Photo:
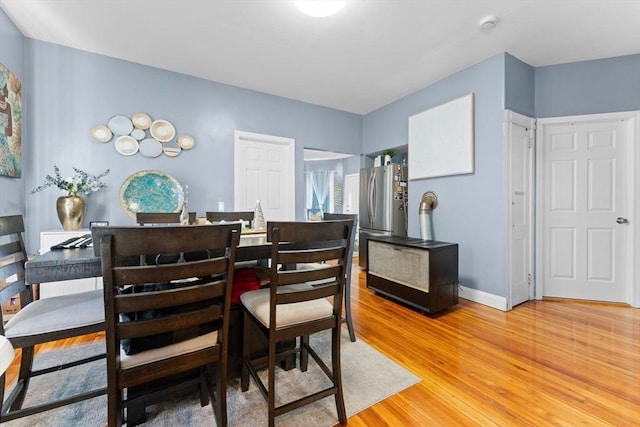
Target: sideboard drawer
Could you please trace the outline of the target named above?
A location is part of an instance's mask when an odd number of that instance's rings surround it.
[[[385,278],[404,285],[420,289],[425,292],[429,292],[429,251],[422,250],[385,243],[371,240],[369,243],[369,260],[370,266],[368,271],[372,274]]]

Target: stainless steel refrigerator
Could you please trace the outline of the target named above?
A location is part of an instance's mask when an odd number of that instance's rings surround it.
[[[366,268],[368,244],[368,237],[373,236],[407,236],[408,221],[407,214],[407,196],[408,192],[407,167],[393,163],[387,165],[365,169],[361,169],[360,173],[359,234],[359,264],[361,268]]]

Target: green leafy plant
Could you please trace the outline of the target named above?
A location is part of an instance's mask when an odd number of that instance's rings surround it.
[[[98,190],[107,184],[100,180],[109,173],[111,169],[108,169],[98,175],[91,175],[84,171],[74,167],[75,175],[69,178],[62,178],[59,168],[54,164],[54,175],[46,175],[44,183],[31,191],[32,194],[42,191],[47,188],[52,187],[56,187],[69,193],[69,195],[85,195]]]
[[[391,149],[386,149],[388,150],[384,150],[382,154],[385,156],[387,155],[391,158],[393,158],[395,154],[395,151]]]

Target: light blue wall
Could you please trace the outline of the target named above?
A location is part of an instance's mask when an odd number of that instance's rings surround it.
[[[233,133],[234,129],[296,138],[296,182],[297,218],[304,218],[303,147],[358,154],[378,153],[387,148],[407,149],[407,117],[471,92],[475,93],[475,174],[410,181],[409,194],[409,235],[419,236],[417,213],[420,196],[426,191],[436,191],[441,203],[433,213],[436,239],[460,243],[460,277],[463,285],[500,296],[506,296],[506,220],[502,141],[502,120],[504,107],[528,116],[542,117],[640,110],[640,55],[533,68],[507,53],[497,55],[362,117],[357,115],[307,104],[24,38],[0,9],[1,62],[19,77],[23,84],[23,179],[0,178],[0,215],[26,213],[28,230],[27,245],[30,252],[37,251],[39,230],[60,229],[54,207],[59,191],[53,188],[32,196],[29,191],[42,181],[56,163],[69,175],[73,165],[95,174],[109,167],[108,187],[90,196],[87,220],[105,219],[117,224],[134,223],[118,206],[118,188],[128,175],[143,169],[164,170],[191,187],[190,209],[202,212],[216,206],[219,199],[233,206]],[[192,133],[196,139],[196,149],[174,158],[146,159],[140,156],[124,157],[114,151],[113,143],[101,144],[91,140],[88,129],[118,113],[130,116],[139,111],[172,121],[180,133]],[[351,157],[344,172],[373,164],[370,157]]]
[[[505,108],[531,118],[535,117],[535,68],[525,63],[511,55],[507,54],[505,56]]]
[[[597,60],[569,63],[535,68],[535,117],[540,118],[640,110],[640,54]]]
[[[475,171],[471,174],[409,181],[409,236],[419,237],[418,208],[422,193],[433,190],[439,197],[439,205],[433,214],[435,240],[459,243],[459,276],[463,285],[496,295],[506,296],[505,220],[506,222],[502,149],[503,143],[502,125],[505,73],[505,54],[500,54],[446,78],[439,82],[405,97],[380,109],[365,115],[363,131],[363,152],[370,153],[407,144],[408,117],[472,92],[475,96]]]
[[[85,226],[89,221],[104,219],[114,224],[134,224],[119,206],[118,192],[121,184],[132,173],[147,169],[161,170],[173,175],[180,183],[189,184],[189,209],[202,213],[208,210],[217,210],[217,200],[224,201],[229,210],[233,205],[233,131],[238,130],[294,138],[296,143],[296,215],[298,219],[304,218],[304,192],[303,147],[355,154],[360,154],[362,135],[362,116],[243,89],[48,43],[26,39],[26,62],[32,73],[28,82],[32,88],[29,143],[33,146],[33,155],[26,160],[29,172],[25,174],[26,192],[40,184],[56,163],[66,173],[72,174],[72,166],[97,174],[107,168],[112,168],[106,179],[109,187],[90,195]],[[175,158],[162,157],[150,159],[138,155],[127,157],[116,153],[112,142],[103,144],[93,141],[88,132],[96,124],[105,124],[112,115],[123,114],[130,117],[137,112],[146,112],[154,119],[166,119],[173,123],[178,134],[187,132],[196,139],[195,148]],[[55,212],[55,199],[62,194],[56,189],[48,189],[43,192],[27,196],[28,242],[31,248],[36,248],[39,230],[60,228]]]
[[[25,140],[28,132],[24,125],[27,119],[27,110],[28,104],[25,100],[25,96],[27,92],[25,85],[23,37],[18,29],[2,10],[0,10],[0,40],[2,44],[0,50],[0,62],[19,78],[23,85],[22,90],[22,122],[23,124],[21,133],[23,150],[22,156],[24,161],[27,154],[25,148]],[[0,179],[0,215],[7,215],[24,214],[25,210],[25,198],[24,179],[11,178],[2,176]],[[25,168],[23,163],[23,177],[25,173]]]

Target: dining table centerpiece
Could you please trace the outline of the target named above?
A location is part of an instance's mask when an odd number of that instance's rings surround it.
[[[110,168],[97,175],[92,175],[80,169],[73,167],[75,173],[72,177],[62,178],[58,165],[54,165],[54,175],[46,175],[44,183],[32,190],[32,194],[39,192],[50,187],[56,187],[67,192],[69,194],[58,197],[56,204],[57,214],[60,221],[65,231],[70,231],[77,230],[81,227],[86,211],[87,203],[86,196],[106,186],[102,179],[109,173]]]

